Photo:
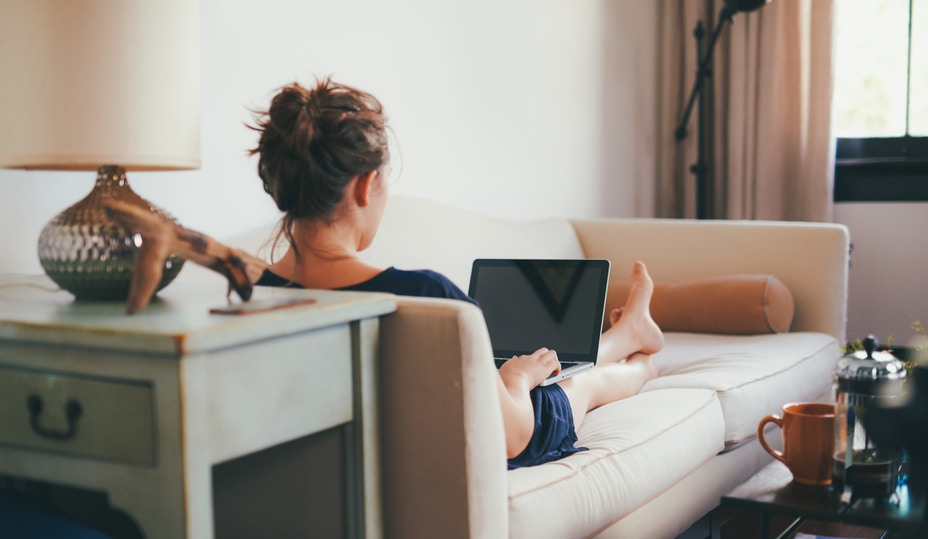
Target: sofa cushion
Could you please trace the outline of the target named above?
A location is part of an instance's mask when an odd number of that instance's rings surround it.
[[[644,393],[602,407],[588,414],[578,433],[579,444],[590,449],[544,465],[508,471],[510,520],[510,537],[555,538],[590,536],[670,487],[681,478],[715,456],[723,447],[723,424],[721,411],[715,392],[703,389],[671,389]]]
[[[783,403],[814,400],[827,391],[831,384],[835,365],[842,352],[837,340],[830,335],[812,332],[800,332],[746,336],[730,336],[684,333],[665,333],[665,348],[653,357],[661,375],[645,384],[643,391],[683,387],[711,389],[717,393],[725,419],[725,444],[730,446],[755,436],[758,423],[764,415],[780,412]]]
[[[794,314],[794,302],[791,292],[774,274],[729,274],[677,283],[655,283],[651,304],[651,314],[657,324],[666,332],[687,332],[743,335],[785,332],[789,330]],[[607,305],[607,312],[626,303],[630,287],[628,281],[610,283]]]

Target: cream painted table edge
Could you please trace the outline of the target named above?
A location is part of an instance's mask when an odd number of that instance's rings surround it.
[[[68,293],[49,290],[54,285],[42,277],[0,276],[0,384],[0,449],[0,474],[107,491],[112,506],[126,510],[149,538],[213,538],[211,466],[338,425],[351,424],[347,437],[349,536],[379,537],[382,533],[378,400],[378,361],[379,317],[397,309],[394,295],[374,293],[256,288],[253,302],[305,297],[313,303],[244,316],[210,314],[209,309],[227,304],[225,287],[176,283],[165,288],[146,310],[128,317],[119,302],[75,302]],[[37,426],[51,436],[39,435],[30,424],[26,401],[34,393],[46,401]],[[68,432],[67,400],[77,398],[82,408],[74,437],[60,440]]]

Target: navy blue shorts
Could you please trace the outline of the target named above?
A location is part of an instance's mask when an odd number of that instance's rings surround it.
[[[587,450],[587,448],[573,446],[577,441],[572,412],[569,401],[563,390],[556,383],[548,386],[534,388],[530,394],[534,411],[534,430],[528,445],[523,452],[508,461],[508,469],[537,465],[559,459],[574,453]]]

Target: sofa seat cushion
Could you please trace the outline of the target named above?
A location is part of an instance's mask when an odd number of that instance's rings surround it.
[[[544,465],[509,471],[510,537],[555,538],[590,536],[669,488],[680,479],[712,458],[723,448],[723,419],[715,391],[703,389],[668,389],[640,394],[602,407],[588,414],[578,433],[580,445],[590,449]]]
[[[725,419],[725,446],[731,446],[755,436],[758,423],[764,415],[781,412],[782,403],[810,401],[827,392],[832,383],[834,368],[842,353],[837,340],[830,335],[812,332],[798,332],[747,336],[730,336],[687,333],[666,333],[664,350],[653,357],[661,375],[646,384],[642,391],[684,387],[711,389],[717,393]]]

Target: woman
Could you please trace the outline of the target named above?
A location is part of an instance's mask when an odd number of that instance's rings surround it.
[[[254,129],[260,134],[258,145],[250,152],[259,157],[258,169],[264,188],[284,214],[278,239],[284,238],[288,247],[283,257],[266,266],[258,259],[220,245],[206,237],[164,222],[152,222],[115,203],[110,206],[128,227],[143,234],[146,243],[159,246],[140,258],[151,258],[154,262],[139,265],[153,271],[169,251],[223,272],[246,300],[252,283],[257,285],[388,292],[402,295],[471,300],[446,277],[433,271],[375,267],[365,262],[359,254],[374,241],[388,198],[389,157],[386,119],[380,102],[368,93],[324,79],[309,89],[295,83],[279,89],[266,112],[259,113]],[[663,347],[663,335],[650,316],[649,306],[654,285],[643,263],[635,263],[630,276],[631,290],[625,306],[610,313],[611,326],[602,336],[596,368],[547,387],[538,384],[561,369],[555,351],[543,347],[531,354],[514,357],[499,369],[497,379],[510,468],[540,464],[584,449],[575,447],[576,432],[589,410],[636,394],[645,382],[658,375],[649,356]]]

